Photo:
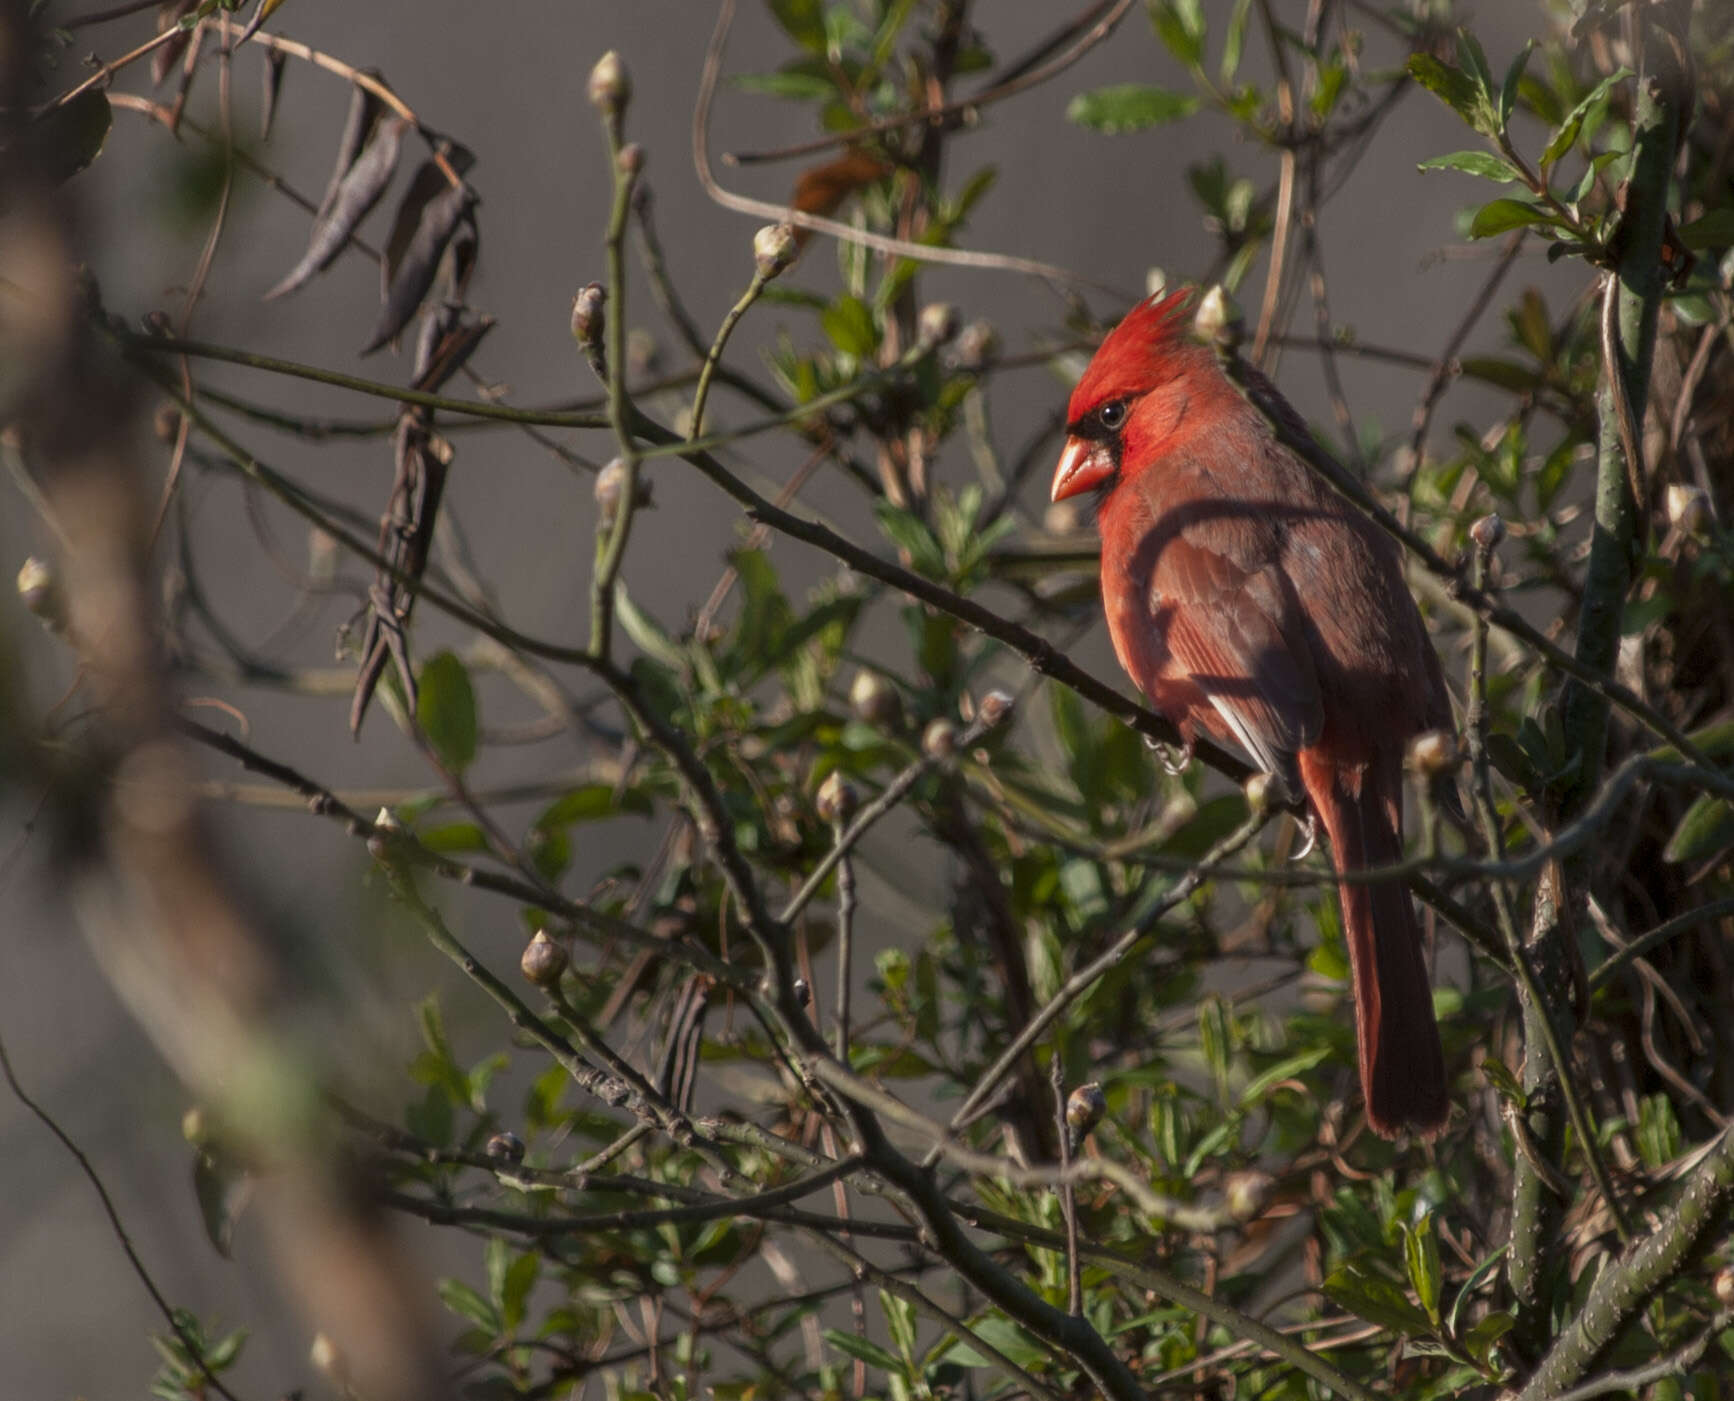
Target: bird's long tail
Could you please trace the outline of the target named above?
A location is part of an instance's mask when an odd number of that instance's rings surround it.
[[[1449,1109],[1443,1059],[1420,932],[1406,886],[1401,880],[1338,885],[1351,964],[1360,1073],[1370,1125],[1380,1136],[1396,1137],[1406,1132],[1429,1138],[1443,1129]],[[1309,761],[1302,753],[1304,784],[1329,836],[1337,873],[1393,865],[1402,859],[1401,775],[1395,764],[1348,768]]]

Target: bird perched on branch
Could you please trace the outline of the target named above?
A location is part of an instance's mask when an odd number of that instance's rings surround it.
[[[1103,605],[1118,660],[1152,705],[1180,729],[1188,753],[1199,732],[1241,746],[1323,825],[1339,877],[1402,860],[1403,767],[1408,741],[1426,729],[1452,727],[1442,672],[1403,577],[1396,545],[1280,442],[1265,411],[1304,431],[1293,410],[1261,375],[1248,371],[1262,410],[1226,374],[1214,349],[1193,333],[1194,292],[1185,290],[1139,303],[1104,341],[1070,397],[1066,442],[1052,484],[1053,500],[1097,492]],[[1449,1113],[1444,1067],[1420,930],[1403,881],[1338,882],[1352,972],[1361,1081],[1370,1125],[1383,1136],[1437,1134]]]

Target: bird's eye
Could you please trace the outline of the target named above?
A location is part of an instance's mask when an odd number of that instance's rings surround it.
[[[1096,415],[1098,421],[1104,429],[1110,432],[1117,432],[1124,424],[1127,414],[1126,404],[1122,401],[1116,400],[1103,405],[1097,410]]]

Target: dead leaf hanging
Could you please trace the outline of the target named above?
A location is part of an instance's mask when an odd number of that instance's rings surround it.
[[[362,354],[370,354],[396,337],[415,313],[432,284],[447,245],[462,222],[467,218],[476,197],[467,186],[451,186],[428,202],[421,211],[415,233],[391,277],[381,315]]]
[[[398,161],[404,135],[410,124],[405,118],[376,110],[377,118],[364,147],[329,189],[314,222],[308,248],[293,270],[264,296],[268,301],[296,290],[333,261],[390,182]],[[346,128],[345,145],[349,143],[351,132]]]

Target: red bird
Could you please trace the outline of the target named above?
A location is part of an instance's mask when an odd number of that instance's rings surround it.
[[[1276,437],[1268,421],[1225,374],[1214,351],[1191,333],[1192,292],[1184,291],[1137,305],[1101,345],[1069,400],[1067,439],[1052,485],[1052,500],[1098,491],[1103,605],[1118,660],[1152,705],[1179,728],[1189,751],[1199,732],[1240,745],[1323,822],[1338,875],[1402,860],[1403,763],[1408,741],[1422,730],[1452,726],[1444,679],[1390,539],[1341,499]],[[1353,982],[1360,1070],[1369,1123],[1382,1136],[1437,1134],[1449,1113],[1445,1075],[1419,926],[1402,882],[1339,883]],[[1286,422],[1301,422],[1266,380],[1257,391]]]

